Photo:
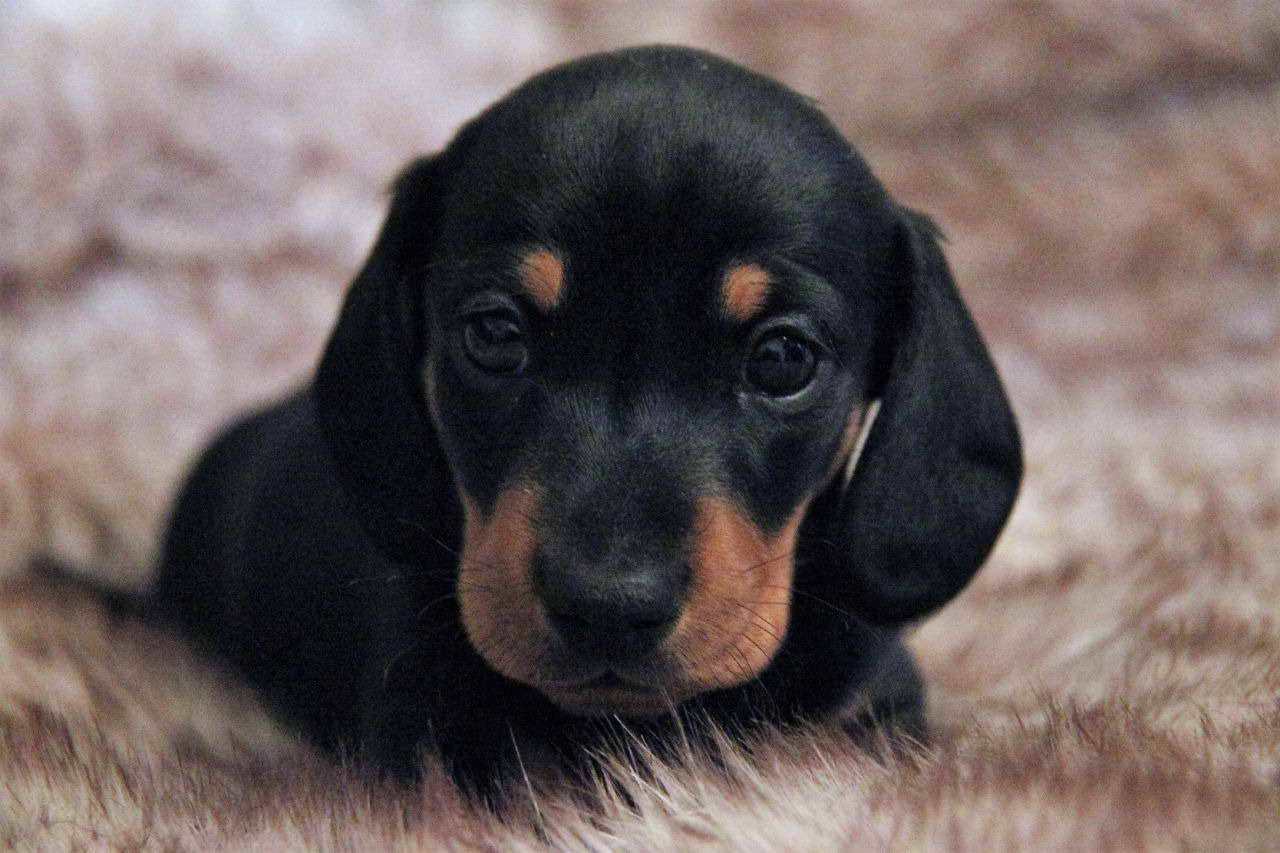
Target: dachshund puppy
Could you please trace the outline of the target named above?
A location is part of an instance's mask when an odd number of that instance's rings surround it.
[[[918,725],[922,692],[899,629],[951,599],[980,567],[1010,511],[1021,476],[1019,433],[986,348],[958,296],[930,221],[894,203],[856,152],[812,104],[779,84],[703,52],[661,46],[596,55],[540,73],[464,127],[444,151],[412,163],[397,181],[386,224],[350,290],[313,382],[293,397],[234,426],[205,453],[171,518],[156,598],[194,638],[237,665],[278,711],[325,745],[356,749],[383,767],[412,775],[422,748],[438,749],[460,780],[482,788],[532,756],[573,755],[612,719],[661,738],[671,725],[703,715],[736,731],[752,722],[841,718],[858,727],[893,716]]]

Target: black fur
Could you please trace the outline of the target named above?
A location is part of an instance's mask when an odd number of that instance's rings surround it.
[[[543,499],[533,571],[545,602],[594,584],[627,599],[680,603],[694,501],[709,489],[728,497],[764,532],[773,533],[820,484],[800,531],[789,628],[777,654],[755,679],[684,703],[733,727],[760,719],[785,721],[840,713],[857,700],[872,714],[918,715],[921,689],[897,629],[954,597],[979,567],[1008,515],[1022,473],[1017,428],[986,350],[958,296],[929,221],[893,203],[858,155],[811,104],[774,82],[698,51],[646,47],[583,59],[538,75],[463,128],[444,152],[415,162],[399,178],[386,224],[347,299],[313,384],[286,401],[233,427],[205,454],[174,510],[157,597],[194,636],[237,664],[279,709],[328,746],[356,746],[388,768],[412,772],[418,748],[438,747],[462,779],[481,786],[509,771],[516,750],[558,749],[593,736],[596,723],[565,713],[536,689],[498,675],[467,641],[455,598],[465,492],[484,514],[517,474],[536,477]],[[764,328],[781,323],[815,345],[820,357],[813,384],[795,398],[767,398],[744,385],[743,363]],[[517,311],[529,365],[518,377],[489,376],[468,360],[462,339],[478,293]],[[554,246],[566,260],[565,296],[550,315],[529,308],[515,282],[515,258],[532,246]],[[717,308],[719,274],[739,261],[757,263],[776,282],[761,313],[748,324],[729,323]],[[882,402],[851,480],[828,478],[850,412],[874,398]],[[659,733],[670,722],[636,723]]]

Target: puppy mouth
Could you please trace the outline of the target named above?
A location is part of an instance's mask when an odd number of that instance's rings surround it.
[[[615,715],[639,717],[659,716],[672,712],[676,703],[675,698],[665,688],[628,679],[607,670],[602,674],[586,680],[570,682],[554,682],[541,685],[542,692],[564,711],[581,716],[600,716]]]

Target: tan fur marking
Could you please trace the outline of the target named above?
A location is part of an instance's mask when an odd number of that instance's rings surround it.
[[[749,320],[762,309],[770,291],[771,280],[767,272],[757,264],[742,264],[730,268],[725,274],[721,287],[722,305],[727,316],[735,321],[742,322]]]
[[[531,485],[518,484],[499,493],[489,516],[483,516],[470,498],[462,494],[464,517],[464,537],[457,588],[463,626],[473,647],[500,673],[527,682],[532,678],[545,651],[546,626],[532,586],[530,563],[537,539],[531,522],[539,510],[540,495]]]
[[[796,537],[809,501],[803,502],[777,533],[767,537],[737,506],[721,498],[705,498],[698,503],[694,529],[701,532],[691,551],[693,574],[690,599],[676,631],[671,652],[682,661],[681,680],[687,683],[687,694],[742,684],[759,674],[777,652],[788,626]]]
[[[519,271],[522,286],[525,292],[542,311],[549,312],[555,308],[559,301],[563,289],[564,271],[563,262],[556,254],[546,249],[536,249],[526,254],[521,260]]]
[[[856,447],[865,416],[866,408],[862,406],[855,406],[849,414],[837,453],[830,461],[824,477],[824,487],[834,481],[844,470]]]
[[[457,594],[464,630],[472,646],[497,672],[525,683],[536,683],[539,672],[545,668],[549,652],[549,628],[532,585],[530,564],[537,539],[532,523],[540,508],[541,495],[531,484],[521,482],[502,490],[487,518],[460,486],[457,490],[464,516],[463,544],[458,569]],[[424,384],[429,411],[438,430],[441,422],[435,391],[434,372],[429,364],[425,371]]]

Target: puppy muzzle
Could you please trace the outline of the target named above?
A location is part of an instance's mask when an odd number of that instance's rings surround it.
[[[557,637],[570,654],[585,661],[622,665],[630,664],[654,652],[671,633],[681,614],[690,572],[687,564],[681,561],[656,564],[649,562],[585,565],[547,558],[538,554],[533,563],[533,584]]]

